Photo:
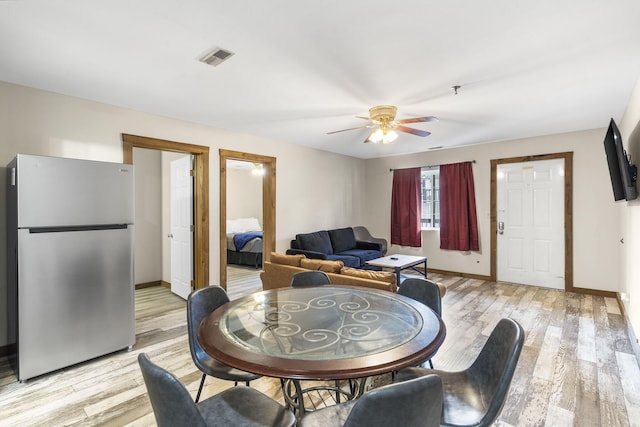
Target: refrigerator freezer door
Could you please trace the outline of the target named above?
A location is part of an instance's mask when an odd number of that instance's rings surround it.
[[[30,378],[134,345],[135,339],[135,324],[133,270],[133,225],[125,229],[38,233],[23,229],[18,231],[19,278],[18,303],[18,360],[19,380]]]
[[[92,225],[101,224],[130,224],[134,222],[134,176],[133,165],[20,154],[17,156],[18,222],[18,228]]]

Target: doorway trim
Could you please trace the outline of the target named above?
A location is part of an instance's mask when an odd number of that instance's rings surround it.
[[[194,289],[199,289],[209,285],[209,266],[210,262],[209,245],[209,147],[127,134],[122,134],[123,148],[123,164],[133,164],[133,147],[183,153],[193,155],[194,161],[194,249],[194,279]]]
[[[564,167],[565,171],[564,180],[564,229],[565,251],[565,291],[570,292],[580,292],[580,290],[573,287],[573,231],[572,227],[573,217],[573,171],[572,166],[573,152],[563,152],[561,153],[547,154],[491,160],[490,183],[491,188],[490,197],[490,230],[491,240],[490,263],[490,280],[497,281],[497,167],[501,164],[518,163],[547,160],[552,159],[564,159]]]
[[[219,216],[220,220],[219,232],[220,236],[220,286],[227,290],[227,241],[226,237],[227,201],[227,180],[226,167],[227,160],[236,160],[263,164],[265,172],[263,176],[262,196],[263,230],[263,263],[269,260],[271,252],[275,250],[276,212],[275,208],[276,204],[276,158],[262,155],[219,149],[220,165],[220,212]]]

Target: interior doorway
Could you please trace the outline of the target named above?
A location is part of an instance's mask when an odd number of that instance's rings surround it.
[[[275,227],[276,215],[275,210],[276,190],[276,158],[268,156],[219,149],[220,161],[220,286],[227,289],[227,195],[227,160],[235,160],[260,164],[263,166],[264,172],[262,183],[262,207],[263,247],[262,262],[268,261],[270,257],[270,253],[275,250]]]
[[[505,218],[505,214],[498,211],[499,205],[498,200],[500,189],[499,190],[498,166],[512,164],[561,159],[564,163],[564,173],[563,192],[564,198],[562,207],[564,219],[564,227],[562,239],[563,253],[554,256],[563,256],[564,281],[561,287],[567,291],[573,291],[573,274],[572,267],[573,263],[572,228],[572,152],[541,155],[493,160],[491,162],[491,277],[492,281],[503,280],[498,274],[499,246],[498,241],[499,233],[505,229],[499,225]],[[534,168],[534,162],[527,166],[527,168]]]
[[[123,146],[123,163],[133,164],[133,147],[180,153],[191,154],[193,158],[193,203],[194,221],[193,244],[193,288],[198,289],[209,285],[209,160],[209,147],[126,134],[122,134]]]

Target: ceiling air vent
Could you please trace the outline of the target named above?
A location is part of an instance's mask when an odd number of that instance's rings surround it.
[[[202,62],[212,66],[217,66],[235,54],[230,51],[216,47],[211,51],[204,55],[200,60]]]

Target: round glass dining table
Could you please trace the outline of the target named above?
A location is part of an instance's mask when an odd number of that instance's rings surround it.
[[[213,358],[230,366],[257,374],[285,379],[306,380],[335,380],[363,378],[390,372],[428,360],[437,350],[444,340],[446,332],[442,319],[426,306],[409,298],[386,291],[359,287],[324,285],[279,288],[260,292],[229,302],[218,308],[203,320],[198,329],[198,340],[203,349]]]

